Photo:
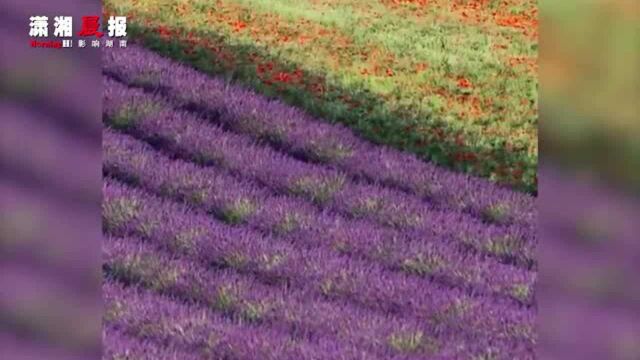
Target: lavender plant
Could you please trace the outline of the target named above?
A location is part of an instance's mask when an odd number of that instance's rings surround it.
[[[338,257],[323,249],[298,249],[285,243],[279,243],[246,229],[232,228],[211,220],[203,214],[189,213],[187,208],[181,205],[161,200],[137,190],[128,188],[106,179],[104,190],[104,201],[106,205],[123,201],[140,204],[135,217],[110,232],[116,235],[134,235],[158,242],[162,245],[171,249],[177,234],[194,229],[201,229],[201,235],[193,238],[192,253],[202,262],[218,268],[232,269],[241,273],[253,275],[266,285],[322,290],[326,298],[336,297],[377,311],[405,314],[428,320],[441,308],[455,301],[464,301],[475,310],[466,314],[468,323],[475,326],[466,330],[477,334],[492,328],[491,333],[508,338],[530,337],[526,329],[524,335],[513,331],[514,325],[527,329],[532,327],[533,311],[528,309],[519,309],[508,302],[483,296],[469,296],[458,290],[445,287],[427,279],[419,279],[390,272],[381,267],[351,258]],[[103,216],[107,222],[112,214],[107,213]]]
[[[512,287],[518,285],[526,289],[531,289],[535,280],[534,273],[502,264],[456,248],[453,242],[441,237],[426,238],[418,233],[403,237],[398,231],[386,229],[372,222],[345,218],[337,214],[323,212],[299,200],[270,194],[267,189],[254,182],[237,178],[217,168],[201,168],[196,165],[166,157],[154,150],[149,146],[129,136],[118,134],[106,129],[103,138],[105,172],[159,195],[183,201],[215,215],[224,222],[235,225],[245,223],[256,229],[281,236],[285,236],[296,245],[320,247],[382,263],[389,268],[421,276],[428,276],[448,285],[466,288],[474,292],[485,291],[506,295],[526,303],[531,303],[531,297],[513,296]]]
[[[123,86],[109,79],[105,79],[105,108],[107,123],[112,123],[112,117],[124,107],[153,103],[158,110],[151,115],[137,118],[135,127],[130,133],[176,156],[192,161],[196,159],[215,159],[205,165],[218,165],[240,176],[247,176],[280,193],[295,195],[316,203],[320,207],[334,210],[351,217],[362,217],[371,219],[386,226],[412,231],[419,230],[427,234],[449,236],[459,240],[460,245],[471,246],[483,253],[516,265],[530,268],[537,266],[532,256],[536,241],[535,229],[515,224],[507,226],[487,224],[460,212],[437,209],[406,194],[379,186],[347,181],[341,172],[297,160],[257,144],[247,137],[226,132],[219,127],[213,126],[189,113],[173,109],[161,99]],[[486,244],[494,239],[508,236],[521,239],[522,247],[508,257],[501,257],[486,250]]]
[[[226,270],[213,271],[195,262],[173,255],[157,247],[132,237],[118,239],[109,237],[105,244],[105,267],[109,281],[116,281],[129,287],[142,287],[150,290],[155,296],[168,297],[187,304],[196,309],[209,312],[234,324],[245,326],[254,331],[270,331],[281,329],[273,335],[281,338],[287,335],[296,339],[297,343],[330,342],[338,355],[367,350],[371,357],[378,353],[384,359],[400,352],[391,344],[387,343],[388,339],[412,332],[428,334],[423,340],[433,345],[438,344],[437,349],[424,349],[432,353],[437,350],[440,355],[451,354],[461,354],[461,349],[478,351],[490,341],[504,344],[505,349],[518,344],[506,339],[488,339],[482,335],[461,332],[456,329],[447,330],[441,327],[443,323],[454,321],[463,312],[451,313],[450,307],[444,307],[438,318],[424,324],[414,318],[377,312],[345,302],[335,301],[328,302],[313,291],[305,290],[287,290],[262,284],[254,278]],[[107,321],[121,320],[127,305],[117,302],[107,307],[106,315]],[[423,351],[414,355],[424,355]]]

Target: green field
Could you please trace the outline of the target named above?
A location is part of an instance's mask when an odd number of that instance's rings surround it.
[[[426,159],[459,171],[464,171],[530,192],[537,190],[538,137],[537,126],[537,77],[538,25],[537,2],[527,0],[493,1],[358,0],[220,0],[216,1],[140,0],[106,0],[105,7],[106,14],[125,15],[129,18],[129,37],[140,40],[154,50],[189,63],[206,72],[226,76],[231,80],[246,84],[269,96],[277,96],[329,121],[343,123],[370,140],[413,152]]]

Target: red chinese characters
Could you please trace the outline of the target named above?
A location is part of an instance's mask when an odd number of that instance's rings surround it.
[[[82,16],[82,26],[78,36],[95,36],[99,38],[103,36],[103,33],[99,31],[100,23],[100,16]]]

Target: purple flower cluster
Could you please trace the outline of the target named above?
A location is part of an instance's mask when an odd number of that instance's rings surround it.
[[[318,281],[306,285],[298,284],[293,279],[289,286],[275,287],[272,278],[258,275],[258,270],[254,271],[255,277],[247,271],[236,270],[242,258],[237,251],[230,264],[214,264],[219,256],[205,253],[207,245],[206,240],[213,235],[204,234],[200,244],[191,244],[192,255],[179,255],[170,243],[179,239],[179,235],[167,240],[153,234],[153,239],[138,239],[130,237],[121,240],[108,237],[105,244],[105,266],[109,278],[128,284],[137,284],[188,303],[197,303],[233,317],[240,321],[283,328],[289,333],[314,338],[334,334],[364,347],[363,343],[372,346],[378,340],[413,329],[431,335],[444,352],[445,347],[462,346],[466,351],[491,342],[501,341],[509,346],[519,343],[519,334],[510,334],[499,338],[486,328],[489,324],[477,329],[464,329],[460,321],[482,321],[479,317],[495,309],[475,307],[477,302],[462,296],[437,299],[429,304],[422,301],[425,309],[440,309],[431,312],[431,316],[420,318],[410,312],[389,315],[390,311],[375,311],[383,307],[389,309],[388,305],[375,303],[376,291],[383,291],[384,281],[395,281],[388,277],[371,284],[372,304],[361,303],[355,293],[350,299],[348,286],[357,286],[358,279],[349,277],[356,272],[349,269],[337,272],[327,281]],[[318,278],[329,270],[322,269],[310,259],[307,266],[319,275],[308,274],[309,278]],[[513,325],[502,329],[495,328],[495,332],[515,330],[523,321],[510,320]],[[398,312],[403,310],[400,297],[394,305]],[[141,210],[137,216],[144,225],[147,219]],[[112,202],[110,197],[106,202],[106,207],[111,207]],[[145,229],[141,227],[138,234],[144,236]],[[384,345],[377,351],[388,352]],[[149,204],[151,208],[158,209],[157,204]],[[265,274],[269,269],[263,269],[261,274]],[[185,234],[180,230],[175,230],[179,234]],[[427,326],[421,324],[424,319]],[[125,201],[121,196],[120,203]]]
[[[134,46],[128,52],[109,52],[105,55],[103,157],[103,210],[105,293],[105,351],[112,356],[149,358],[318,359],[387,359],[534,358],[535,325],[536,245],[534,202],[530,197],[503,189],[489,183],[444,171],[404,153],[366,143],[342,127],[325,124],[292,108],[170,62]]]
[[[347,299],[353,302],[382,311],[402,313],[426,319],[437,309],[452,302],[463,301],[478,309],[477,313],[470,314],[479,325],[486,326],[498,325],[492,316],[487,316],[488,312],[501,316],[500,322],[528,322],[532,320],[532,311],[528,308],[512,313],[511,302],[495,298],[469,295],[457,289],[444,286],[429,279],[416,278],[400,273],[390,272],[376,264],[345,256],[339,256],[324,248],[298,248],[287,242],[281,242],[247,228],[232,227],[211,218],[205,213],[191,210],[188,206],[162,199],[111,180],[105,178],[103,220],[106,232],[119,236],[138,236],[158,243],[170,251],[193,257],[208,265],[252,275],[265,284],[303,289],[312,288],[315,292]]]
[[[231,224],[246,224],[264,232],[282,236],[297,246],[321,247],[340,253],[364,258],[384,265],[389,268],[421,276],[428,276],[451,286],[467,288],[472,292],[485,291],[504,295],[526,303],[531,303],[531,290],[535,281],[535,273],[502,264],[490,258],[485,259],[465,249],[457,249],[447,244],[446,238],[435,236],[427,241],[416,232],[407,237],[394,229],[388,229],[365,219],[349,219],[332,212],[323,212],[299,199],[268,194],[268,190],[253,182],[239,179],[214,167],[202,168],[190,163],[179,160],[173,160],[153,150],[152,147],[133,138],[107,129],[104,134],[104,169],[106,173],[128,183],[140,186],[155,194],[184,201],[193,206],[216,215],[221,220]],[[524,295],[516,292],[518,288],[525,289]]]
[[[477,218],[454,209],[441,209],[408,194],[380,185],[363,183],[352,180],[341,171],[302,161],[260,144],[246,136],[228,132],[219,126],[213,125],[194,114],[183,110],[177,110],[159,96],[147,94],[140,90],[128,88],[113,80],[105,77],[105,120],[111,127],[126,131],[181,158],[207,166],[214,165],[225,168],[238,176],[249,177],[278,193],[296,195],[321,207],[355,218],[366,217],[383,225],[409,232],[417,231],[424,236],[445,236],[460,246],[470,247],[488,256],[492,256],[506,262],[529,268],[536,266],[533,254],[537,239],[535,228],[518,224],[488,224]]]
[[[392,334],[407,331],[412,327],[419,329],[419,323],[411,319],[401,321],[346,302],[327,303],[304,292],[279,289],[262,284],[251,277],[238,274],[230,270],[220,270],[212,271],[206,267],[188,259],[178,258],[133,238],[108,239],[105,247],[105,260],[109,279],[135,287],[146,288],[149,296],[171,298],[177,303],[189,304],[193,312],[206,312],[218,322],[224,321],[238,328],[238,336],[272,339],[271,343],[284,343],[294,337],[301,350],[305,348],[306,358],[323,355],[328,359],[341,358],[377,358],[373,351],[383,356],[391,353],[385,344],[376,344],[375,339],[384,339]],[[122,316],[115,307],[107,307],[107,320],[114,320]],[[270,358],[275,355],[273,346],[268,352],[270,356],[247,357],[252,358]],[[450,352],[456,349],[446,350],[443,345],[442,349]],[[459,346],[463,339],[459,336]]]
[[[95,163],[100,160],[100,153],[95,151],[95,140],[71,135],[57,124],[57,119],[51,116],[35,113],[25,105],[13,104],[3,101],[0,105],[0,111],[2,118],[0,125],[0,153],[3,157],[0,161],[0,167],[7,176],[16,178],[22,183],[29,181],[33,187],[45,183],[47,187],[64,194],[69,198],[95,198],[95,187],[99,185],[99,176],[90,177],[82,164]],[[23,140],[29,138],[29,143]]]

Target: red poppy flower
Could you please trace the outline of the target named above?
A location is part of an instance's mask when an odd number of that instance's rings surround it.
[[[285,72],[280,72],[276,75],[275,80],[286,83],[290,81],[291,77],[290,74],[289,74]]]
[[[236,21],[236,22],[232,24],[234,28],[234,31],[237,32],[241,31],[242,29],[246,28],[246,23],[245,23],[241,21]]]
[[[462,88],[469,88],[472,86],[471,82],[467,79],[463,77],[462,77],[458,79],[458,86]]]
[[[159,26],[156,31],[160,36],[164,38],[168,38],[172,33],[167,27],[163,26]]]

